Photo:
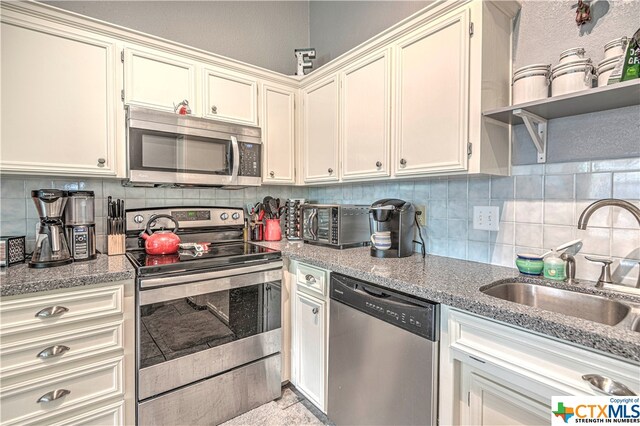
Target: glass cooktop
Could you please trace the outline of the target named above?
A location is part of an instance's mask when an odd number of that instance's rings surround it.
[[[181,250],[177,253],[168,255],[149,255],[144,250],[128,251],[126,254],[136,269],[138,275],[150,275],[170,273],[195,271],[201,269],[213,269],[234,266],[240,266],[247,262],[278,260],[282,256],[280,251],[260,246],[251,243],[237,242],[235,243],[217,243],[213,245],[209,245],[208,249],[202,252],[197,252],[193,250]]]

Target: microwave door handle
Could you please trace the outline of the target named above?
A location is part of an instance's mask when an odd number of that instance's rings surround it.
[[[233,184],[237,183],[238,174],[240,162],[239,147],[237,139],[235,136],[230,136],[231,141],[233,153],[232,152],[233,159],[231,180]]]

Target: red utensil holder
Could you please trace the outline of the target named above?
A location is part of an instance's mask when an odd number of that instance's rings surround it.
[[[281,234],[280,219],[266,219],[265,234],[264,241],[281,241]]]

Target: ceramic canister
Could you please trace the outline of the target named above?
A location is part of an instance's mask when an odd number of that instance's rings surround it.
[[[623,55],[607,58],[606,58],[598,64],[597,70],[598,80],[598,87],[606,86],[610,77],[612,73],[622,56]]]
[[[628,37],[620,37],[609,42],[605,44],[604,49],[605,59],[616,57],[618,57],[624,54],[626,47],[628,43]]]
[[[535,64],[523,67],[515,71],[513,77],[513,93],[512,91],[513,105],[546,98],[548,97],[549,75],[550,64]]]
[[[584,59],[586,51],[583,47],[577,47],[575,48],[571,48],[564,51],[560,53],[560,59],[559,63],[562,64]]]
[[[591,59],[581,59],[573,61],[559,64],[552,68],[551,75],[551,88],[552,96],[556,96],[592,88],[593,84],[593,67]]]

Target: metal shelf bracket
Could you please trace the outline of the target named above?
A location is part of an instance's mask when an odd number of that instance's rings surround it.
[[[529,134],[538,153],[537,160],[538,163],[546,163],[547,139],[547,120],[537,115],[522,109],[515,109],[512,113],[516,116],[522,118]]]

